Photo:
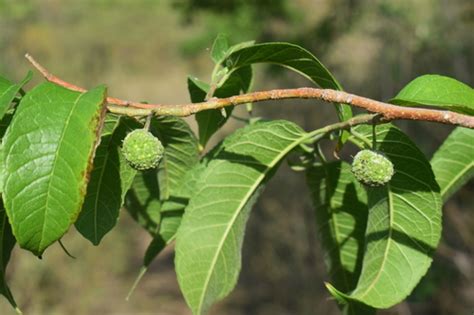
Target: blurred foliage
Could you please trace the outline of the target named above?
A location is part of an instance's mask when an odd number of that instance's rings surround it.
[[[285,18],[288,13],[288,1],[284,0],[263,0],[259,1],[243,0],[175,0],[174,4],[176,8],[183,10],[185,15],[188,20],[192,19],[196,9],[202,10],[206,10],[214,14],[233,14],[244,8],[257,12],[260,12],[260,16],[264,18],[269,16],[274,17]]]
[[[191,74],[208,81],[212,67],[208,49],[217,33],[226,32],[233,43],[246,40],[295,42],[313,52],[336,76],[346,90],[378,99],[390,99],[404,85],[420,74],[436,73],[454,77],[470,85],[474,86],[474,4],[472,0],[264,0],[260,1],[240,0],[94,0],[72,1],[50,0],[0,0],[0,72],[14,80],[20,79],[29,68],[22,55],[27,51],[60,77],[86,87],[106,82],[112,95],[130,99],[174,103],[187,101],[186,75]],[[72,230],[64,241],[77,260],[68,259],[57,247],[47,252],[42,262],[21,250],[15,250],[9,272],[11,287],[26,314],[189,314],[180,295],[172,268],[172,253],[168,250],[158,258],[128,304],[123,300],[139,268],[149,238],[124,215],[119,225],[98,248],[92,247]],[[251,215],[244,246],[243,268],[238,287],[231,296],[214,309],[214,314],[303,314],[339,314],[336,305],[330,300],[322,282],[327,279],[315,228],[314,215],[302,175],[290,172],[284,165],[269,186]],[[443,241],[431,270],[408,301],[382,314],[466,314],[474,309],[474,221],[472,199],[474,184],[470,183],[445,206]],[[309,129],[337,119],[331,106],[319,106],[317,102],[288,100],[271,106],[253,106],[256,114],[270,118],[290,119]],[[425,123],[399,122],[399,126],[408,132],[429,157],[449,132],[450,127]],[[256,71],[255,89],[261,89],[310,85],[303,78],[280,69],[264,67],[266,71]],[[220,134],[227,133],[241,124],[231,119]],[[0,314],[11,314],[10,307],[2,300],[0,304]],[[348,147],[342,155],[347,161],[355,151]],[[236,109],[236,115],[245,115],[245,109]],[[331,156],[329,145],[325,151]]]
[[[182,44],[182,51],[186,56],[193,55],[201,49],[209,45],[216,36],[217,33],[225,33],[235,42],[239,42],[256,39],[263,40],[271,40],[274,36],[277,28],[279,33],[286,32],[294,33],[303,30],[299,27],[295,28],[297,21],[302,15],[293,2],[285,0],[265,0],[261,1],[239,0],[226,0],[222,1],[214,0],[175,0],[173,3],[174,7],[181,12],[182,22],[185,25],[203,25],[206,29],[193,39]]]

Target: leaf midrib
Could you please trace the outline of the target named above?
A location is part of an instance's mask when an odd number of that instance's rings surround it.
[[[211,263],[211,269],[210,267],[204,284],[204,288],[199,299],[198,314],[202,313],[203,302],[207,291],[209,286],[210,279],[212,275],[220,253],[225,242],[237,218],[241,211],[245,206],[248,200],[252,195],[255,190],[268,173],[268,171],[274,167],[277,161],[278,161],[303,140],[306,138],[306,134],[303,134],[299,139],[294,141],[292,145],[289,145],[286,149],[281,151],[275,158],[266,168],[257,179],[253,185],[249,187],[249,191],[242,200],[231,219],[218,246],[215,254]]]
[[[5,95],[9,94],[10,91],[15,89],[18,86],[15,84],[13,85],[12,85],[3,92],[0,96],[0,98],[4,97]]]
[[[393,224],[393,215],[394,217],[393,209],[393,205],[392,194],[390,188],[390,183],[388,183],[387,186],[387,190],[389,210],[389,230],[387,244],[385,249],[381,266],[380,266],[375,277],[369,285],[365,291],[358,297],[361,299],[367,295],[377,283],[384,269],[385,263],[386,263],[388,254],[392,240]]]
[[[450,188],[454,186],[454,185],[458,180],[460,178],[467,174],[469,170],[473,167],[474,167],[474,162],[470,162],[472,163],[467,164],[461,171],[457,173],[457,175],[453,177],[451,181],[448,182],[448,183],[441,192],[442,199],[444,200],[445,196],[446,198],[445,194],[450,190]]]
[[[64,125],[57,149],[55,152],[55,156],[54,158],[52,171],[48,182],[46,198],[45,210],[44,212],[42,225],[41,238],[39,243],[37,252],[39,253],[41,249],[44,238],[46,223],[46,219],[48,212],[48,206],[50,198],[50,193],[52,180],[56,171],[57,167],[55,167],[58,159],[59,153],[61,150],[63,144],[63,140],[66,133],[69,127],[69,123],[73,113],[74,113],[79,101],[87,93],[81,93],[74,102],[69,114]]]
[[[341,249],[339,236],[337,219],[332,210],[332,206],[330,201],[326,202],[328,210],[331,211],[330,219],[330,224],[332,227],[334,231],[334,235],[336,242],[335,246],[338,252],[339,264],[341,268],[343,271],[342,253]],[[349,283],[348,281],[346,272],[342,271],[342,277],[343,277],[346,288],[349,288]],[[326,198],[328,198],[329,193],[328,191],[330,186],[326,183]],[[325,167],[326,178],[327,183],[329,181],[329,173]],[[341,167],[341,173],[342,171],[342,165]]]

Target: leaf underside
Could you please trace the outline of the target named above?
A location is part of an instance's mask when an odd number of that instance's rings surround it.
[[[361,267],[365,233],[368,212],[367,207],[367,197],[365,191],[352,174],[350,165],[345,162],[337,161],[307,169],[307,180],[316,213],[316,221],[324,250],[330,277],[335,286],[346,292],[352,290],[357,282]]]
[[[387,308],[401,301],[408,296],[424,274],[427,272],[432,260],[431,256],[439,241],[441,232],[441,202],[439,190],[429,163],[419,149],[398,129],[389,125],[378,127],[376,149],[382,151],[394,164],[395,173],[391,181],[384,187],[367,189],[369,213],[365,239],[366,246],[360,275],[356,288],[350,293],[337,292],[340,297],[360,302],[376,308]],[[354,129],[370,143],[373,129],[369,126],[359,126]],[[360,140],[353,140],[361,146]]]
[[[351,291],[357,283],[361,269],[365,239],[365,232],[368,214],[366,193],[363,187],[353,176],[350,164],[342,161],[337,161],[311,167],[306,172],[307,181],[316,213],[316,221],[325,255],[325,260],[330,278],[333,284],[345,293]],[[343,314],[362,314],[366,315],[374,314],[376,310],[355,301],[347,301],[340,305]]]
[[[152,120],[150,131],[160,138],[165,148],[164,156],[158,168],[137,175],[132,188],[127,195],[126,202],[127,210],[138,223],[154,237],[146,251],[142,268],[127,297],[131,295],[151,263],[167,245],[173,241],[181,221],[184,209],[189,199],[190,191],[194,191],[194,173],[199,161],[198,142],[194,134],[187,123],[182,119],[174,117],[162,117]]]
[[[241,67],[243,67],[258,63],[267,63],[280,65],[290,69],[302,75],[320,87],[330,89],[343,90],[339,83],[329,71],[315,56],[305,49],[297,45],[281,42],[273,42],[271,43],[261,43],[236,49],[223,61],[223,65],[227,66],[230,71],[235,71]],[[341,104],[337,104],[336,108],[341,122],[352,117],[352,110],[350,106]]]
[[[183,119],[175,117],[162,117],[152,120],[150,131],[161,140],[165,148],[165,152],[158,168],[137,174],[133,185],[133,189],[127,194],[127,209],[134,219],[150,233],[154,236],[159,237],[160,222],[162,216],[161,211],[183,211],[188,199],[181,192],[185,183],[185,178],[189,172],[199,161],[198,144],[197,139],[187,123]]]
[[[436,179],[440,187],[441,194],[444,201],[448,200],[452,195],[468,181],[474,177],[474,130],[460,127],[457,127],[448,137],[434,155],[431,161],[432,168],[436,176]]]
[[[195,314],[202,314],[216,301],[226,296],[235,287],[241,264],[241,250],[245,225],[251,208],[267,180],[282,158],[305,138],[306,134],[295,124],[284,121],[273,121],[264,123],[259,123],[240,129],[225,139],[215,152],[198,180],[196,192],[191,198],[177,235],[175,264],[180,286],[187,302]]]
[[[160,211],[161,207],[160,194],[158,184],[157,170],[149,170],[149,171],[138,173],[135,177],[131,188],[127,193],[125,201],[125,206],[128,212],[135,221],[143,228],[153,236],[158,232],[161,215]]]
[[[150,131],[159,137],[165,147],[165,152],[162,160],[158,168],[158,177],[160,193],[160,200],[166,200],[172,198],[180,188],[182,179],[191,168],[198,163],[199,159],[198,142],[193,132],[188,125],[183,119],[175,117],[161,117],[152,121]]]

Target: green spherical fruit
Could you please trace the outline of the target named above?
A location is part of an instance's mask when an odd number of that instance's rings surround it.
[[[394,170],[392,162],[383,154],[380,152],[365,149],[358,152],[354,158],[352,165],[352,172],[358,181],[365,185],[373,187],[382,186],[389,182],[394,174]]]
[[[125,158],[130,165],[137,170],[145,170],[157,167],[164,153],[164,148],[160,140],[149,132],[143,129],[138,129],[129,133],[124,139],[122,147],[122,152]]]

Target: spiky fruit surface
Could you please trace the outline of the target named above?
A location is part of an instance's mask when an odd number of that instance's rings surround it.
[[[164,148],[159,139],[146,130],[141,129],[137,129],[128,134],[123,141],[122,151],[127,162],[134,168],[138,170],[145,170],[157,167],[164,153]]]
[[[366,149],[358,152],[354,158],[352,165],[352,172],[358,181],[365,185],[373,187],[382,186],[389,182],[394,173],[393,163],[382,153]]]

